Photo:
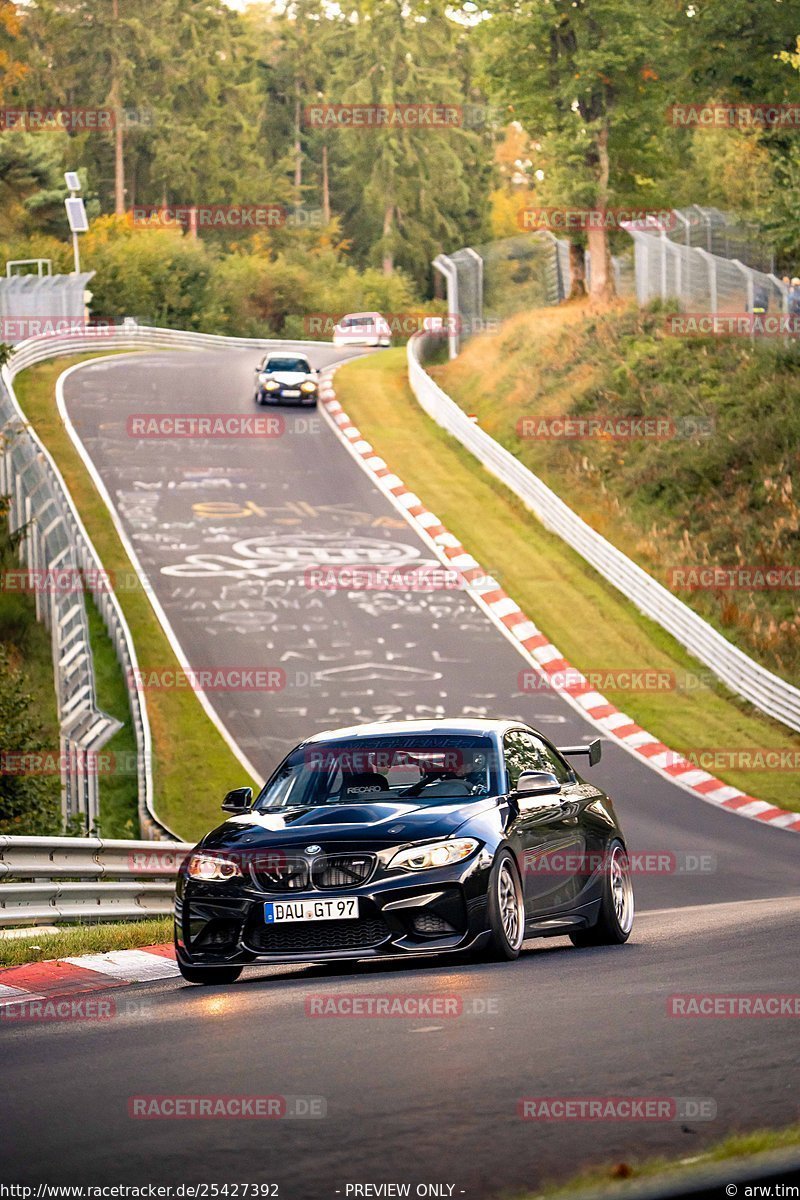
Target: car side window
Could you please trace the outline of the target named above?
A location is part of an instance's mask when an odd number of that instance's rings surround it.
[[[520,730],[511,730],[504,737],[504,756],[510,791],[515,789],[520,774],[524,771],[542,769],[539,765],[540,758],[529,736]]]
[[[572,782],[574,778],[573,772],[567,763],[546,743],[541,739],[532,734],[524,734],[536,748],[537,755],[541,765],[531,769],[549,771],[554,774],[560,783],[564,784]]]
[[[504,754],[510,789],[515,789],[520,775],[523,771],[543,771],[553,773],[562,785],[571,782],[573,778],[571,770],[566,763],[557,756],[549,746],[533,734],[520,730],[515,730],[506,734],[504,741]]]

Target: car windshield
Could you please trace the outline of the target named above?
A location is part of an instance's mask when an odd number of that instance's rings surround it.
[[[268,359],[264,369],[268,372],[295,372],[310,373],[311,369],[307,360],[302,358],[292,357],[272,357]]]
[[[499,790],[499,768],[494,744],[489,738],[472,735],[448,735],[394,737],[386,736],[307,744],[293,751],[263,788],[255,804],[256,811],[264,812],[297,807],[405,800],[416,804],[497,794]]]

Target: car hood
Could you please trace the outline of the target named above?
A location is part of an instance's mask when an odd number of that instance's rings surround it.
[[[301,372],[275,371],[277,372],[262,372],[270,379],[287,386],[298,386],[305,381],[310,381],[315,382],[315,378],[312,374]]]
[[[377,848],[450,835],[478,814],[497,806],[499,802],[495,797],[481,797],[469,800],[452,799],[422,805],[413,801],[392,801],[308,807],[270,813],[248,813],[229,819],[205,837],[201,843],[203,849],[238,850],[280,845],[302,847],[315,842],[323,847],[354,843],[369,844]]]

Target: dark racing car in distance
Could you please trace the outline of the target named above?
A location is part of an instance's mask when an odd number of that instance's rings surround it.
[[[317,734],[302,743],[283,760],[254,801],[250,787],[230,791],[222,806],[231,816],[202,840],[181,866],[176,890],[175,933],[177,961],[184,979],[197,983],[233,982],[246,964],[333,961],[467,951],[498,960],[515,960],[525,938],[569,935],[576,947],[625,943],[634,917],[633,890],[624,839],[609,796],[577,775],[565,756],[588,755],[590,766],[600,758],[600,743],[557,750],[541,733],[515,720],[443,720],[369,724]]]
[[[285,351],[267,354],[256,367],[256,387],[254,399],[257,404],[275,404],[282,403],[309,405],[316,406],[318,396],[318,375],[304,355]]]

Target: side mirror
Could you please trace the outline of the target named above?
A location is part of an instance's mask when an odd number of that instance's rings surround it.
[[[224,811],[240,814],[249,810],[252,806],[253,790],[251,787],[242,787],[230,791],[227,793],[221,806]]]
[[[515,791],[517,795],[532,796],[542,796],[555,795],[561,792],[561,785],[556,776],[550,772],[544,771],[525,771],[520,774]]]

